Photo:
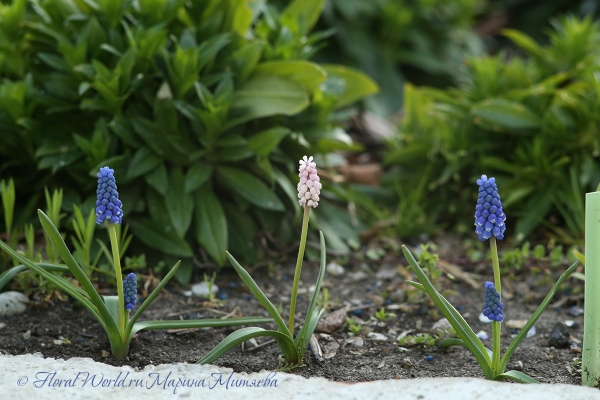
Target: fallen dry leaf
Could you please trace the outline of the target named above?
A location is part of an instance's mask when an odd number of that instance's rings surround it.
[[[331,333],[341,327],[346,321],[348,308],[345,306],[321,318],[316,327],[316,331],[320,332]]]

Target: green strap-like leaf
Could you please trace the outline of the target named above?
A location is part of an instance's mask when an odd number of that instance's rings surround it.
[[[559,287],[574,271],[579,265],[579,260],[576,260],[559,278],[558,280],[548,293],[543,301],[532,315],[530,318],[510,344],[501,360],[500,371],[503,371],[506,367],[510,359],[520,343],[526,336],[529,331],[534,325],[543,312],[549,304]]]
[[[209,318],[205,319],[183,320],[158,320],[144,321],[134,324],[130,335],[131,337],[141,330],[152,330],[175,329],[208,328],[218,328],[223,327],[247,325],[264,324],[272,322],[272,318],[260,317],[238,317],[240,318],[217,319]]]
[[[321,259],[319,275],[316,283],[314,292],[306,315],[305,322],[299,333],[295,339],[296,346],[298,346],[301,340],[304,340],[304,343],[307,343],[314,330],[322,312],[317,312],[318,317],[315,322],[313,319],[313,314],[316,310],[316,305],[324,276],[326,267],[326,252],[325,239],[323,234],[321,231],[320,234]],[[314,326],[310,332],[310,327],[313,321],[314,322]]]
[[[9,246],[7,244],[0,240],[0,248],[7,252],[12,257],[19,260],[21,262],[28,268],[37,273],[48,280],[80,302],[95,316],[106,330],[106,326],[97,309],[87,296],[81,293],[79,288],[77,288],[72,284],[61,277],[53,274],[45,269],[33,263],[15,251]]]
[[[60,234],[52,222],[44,212],[38,209],[38,216],[43,228],[51,242],[56,249],[60,256],[76,279],[87,293],[91,301],[96,307],[104,319],[110,316],[102,299],[89,279],[73,257],[66,245]],[[116,324],[113,329],[117,329]]]
[[[507,378],[520,383],[540,383],[540,382],[530,377],[522,372],[514,370],[512,370],[498,375],[493,379],[499,381],[503,381]]]
[[[6,271],[0,275],[0,292],[7,283],[20,273],[26,273],[31,271],[27,266],[23,265],[19,265],[12,268]],[[52,264],[38,263],[36,265],[50,272],[61,272],[65,273],[69,272],[69,267]]]
[[[437,292],[406,246],[402,246],[403,252],[405,256],[418,278],[421,284],[408,281],[406,282],[424,291],[429,295],[445,317],[449,320],[459,337],[465,342],[465,346],[470,350],[480,365],[487,379],[493,379],[494,375],[491,369],[491,361],[482,343],[458,311],[442,296]]]
[[[239,344],[245,341],[256,337],[265,336],[273,337],[277,342],[288,364],[297,364],[299,360],[294,343],[290,336],[278,331],[265,330],[261,328],[250,327],[239,329],[231,334],[222,341],[204,357],[197,363],[202,364],[209,364],[217,359],[230,349]]]
[[[281,332],[291,338],[292,336],[287,326],[281,317],[277,309],[273,305],[267,297],[261,290],[245,269],[241,266],[229,252],[226,253],[228,258],[240,277],[251,292],[270,314]]]
[[[172,268],[169,272],[161,281],[157,286],[141,305],[131,318],[127,325],[125,330],[126,332],[125,337],[130,336],[129,332],[130,333],[135,323],[139,317],[149,305],[153,302],[160,292],[173,276],[175,274],[181,263],[179,260]]]

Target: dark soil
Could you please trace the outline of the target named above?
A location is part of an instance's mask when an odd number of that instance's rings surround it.
[[[368,321],[383,305],[397,315],[383,327],[367,322],[362,336],[370,330],[385,335],[388,341],[374,341],[366,338],[362,347],[350,344],[347,324],[330,335],[341,345],[334,357],[319,362],[309,349],[305,358],[306,366],[292,372],[307,377],[319,376],[332,380],[353,382],[383,379],[402,379],[422,377],[484,377],[475,359],[466,349],[459,347],[448,348],[398,345],[395,339],[406,330],[414,330],[412,334],[429,330],[440,315],[426,300],[406,302],[406,294],[410,292],[404,282],[402,265],[407,265],[403,257],[391,256],[379,261],[352,261],[346,264],[346,273],[340,277],[326,275],[324,286],[328,288],[331,310],[347,305],[351,310],[347,314]],[[112,358],[106,334],[86,309],[74,305],[72,301],[54,301],[54,305],[33,303],[25,314],[0,319],[7,325],[0,332],[0,351],[13,355],[40,352],[46,357],[60,358],[87,357],[106,364],[142,367],[151,364],[184,362],[195,363],[236,328],[206,329],[173,333],[162,331],[141,331],[132,340],[129,358],[124,360]],[[562,307],[549,307],[536,324],[537,334],[524,340],[508,365],[513,370],[521,361],[523,372],[542,382],[580,384],[579,368],[573,360],[582,356],[573,349],[557,349],[548,346],[548,337],[555,323],[573,319],[577,324],[569,330],[572,345],[580,348],[583,335],[583,316],[570,316],[568,310],[577,300],[577,296],[566,297],[564,293],[581,287],[581,283],[572,279],[553,301],[562,300]],[[226,289],[226,301],[209,304],[203,299],[186,297],[176,290],[166,291],[145,313],[142,319],[157,319],[219,317],[239,307],[243,316],[268,316],[260,304],[254,299],[233,270],[222,271],[216,280],[219,287]],[[532,277],[530,265],[521,269],[514,280],[507,279],[504,285],[505,320],[528,318],[551,286],[550,279],[539,285],[540,279],[549,275],[542,273]],[[440,281],[445,291],[455,291],[447,298],[463,315],[476,333],[484,329],[491,338],[491,326],[478,321],[482,306],[483,290],[473,289],[463,282],[442,277]],[[272,343],[250,351],[235,347],[214,363],[220,366],[229,367],[238,372],[251,372],[276,369],[279,352],[277,345]],[[275,305],[283,304],[284,311],[288,306],[294,266],[279,266],[270,275],[265,268],[253,270],[251,274]],[[481,284],[492,279],[490,268],[441,253],[441,258],[458,265]],[[315,263],[305,262],[302,277],[304,290],[314,283],[318,267]],[[502,350],[510,344],[512,332],[503,324]],[[298,308],[300,319],[310,298],[304,293]],[[397,272],[387,278],[377,272],[386,269]],[[554,269],[553,278],[566,269],[565,265]],[[63,338],[71,343],[57,345],[54,341]],[[23,339],[28,330],[31,338]],[[259,344],[268,340],[259,338]],[[491,347],[490,339],[485,345]]]

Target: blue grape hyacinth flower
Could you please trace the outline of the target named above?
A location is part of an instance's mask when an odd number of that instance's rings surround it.
[[[475,213],[475,230],[480,241],[485,241],[493,236],[501,241],[504,237],[506,216],[503,211],[502,205],[495,180],[492,176],[489,180],[486,175],[483,175],[476,181],[479,186],[478,198]]]
[[[137,301],[137,279],[135,273],[129,273],[125,278],[123,282],[124,298],[125,307],[127,311],[132,311]]]
[[[119,199],[119,194],[117,190],[116,181],[114,175],[114,170],[108,167],[102,167],[97,175],[98,179],[96,209],[96,224],[101,224],[106,220],[114,224],[121,224],[123,215],[122,203]]]
[[[493,321],[499,322],[503,321],[503,304],[500,300],[500,295],[497,291],[493,282],[488,281],[485,285],[484,292],[484,305],[483,314],[489,319]]]

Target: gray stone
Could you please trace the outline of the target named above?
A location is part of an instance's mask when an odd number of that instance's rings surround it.
[[[326,272],[331,275],[336,276],[341,276],[345,274],[345,270],[344,267],[336,263],[331,263],[327,264],[326,268]]]
[[[9,291],[0,293],[0,316],[8,316],[13,315],[20,314],[25,312],[29,301],[28,297],[24,294],[20,292],[14,291]]]
[[[210,292],[209,289],[208,284],[205,280],[196,284],[192,285],[191,290],[192,294],[196,296],[203,297],[209,297]],[[212,294],[214,294],[218,293],[219,289],[219,287],[215,284],[213,284],[211,290],[212,290]]]
[[[387,337],[384,335],[380,333],[373,332],[369,332],[367,335],[367,339],[375,341],[387,341]]]
[[[434,323],[431,330],[435,331],[439,330],[443,332],[448,332],[452,329],[452,325],[450,323],[447,318],[442,318]]]
[[[557,348],[566,348],[570,347],[569,333],[568,329],[563,323],[557,322],[553,327],[550,333],[548,342],[549,346]]]

